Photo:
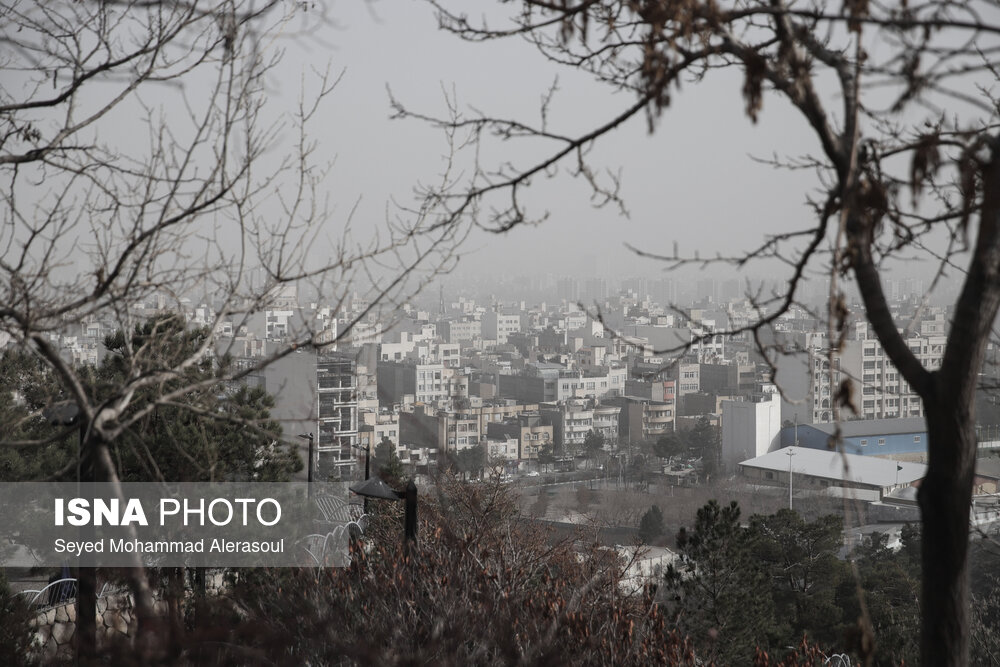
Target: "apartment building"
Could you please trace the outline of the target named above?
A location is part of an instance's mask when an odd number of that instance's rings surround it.
[[[626,383],[626,396],[648,399],[657,402],[675,404],[677,396],[676,389],[676,381],[672,380],[644,381],[640,380],[628,380]]]
[[[617,446],[619,430],[619,415],[622,409],[618,406],[604,403],[592,398],[572,398],[553,404],[544,404],[540,406],[540,413],[547,418],[553,426],[554,436],[556,444],[566,454],[582,452],[587,435],[592,431],[604,437],[606,447],[613,448]]]
[[[489,439],[485,440],[487,457],[490,462],[498,461],[511,462],[517,461],[520,447],[518,439],[508,435],[501,439]]]
[[[501,312],[493,311],[488,311],[482,315],[481,324],[481,334],[484,339],[494,341],[499,345],[507,344],[509,335],[521,332],[521,314],[505,314]]]
[[[860,413],[856,415],[848,411],[846,416],[867,419],[911,418],[924,416],[923,406],[919,397],[900,375],[871,331],[867,322],[858,322],[853,325],[850,337],[842,351],[834,355],[832,370],[826,350],[815,350],[812,356],[812,422],[817,423],[831,422],[833,418],[832,403],[841,384],[846,380],[851,383],[853,403]],[[912,331],[906,339],[906,344],[924,367],[933,370],[940,367],[946,341],[946,333],[924,334]]]
[[[389,411],[365,411],[359,413],[359,424],[358,443],[361,449],[370,447],[370,453],[374,456],[375,449],[384,437],[393,442],[398,456],[400,452],[399,423],[398,415]]]
[[[352,476],[355,459],[352,449],[357,443],[358,433],[358,408],[356,378],[356,362],[354,356],[346,353],[331,352],[318,355],[316,359],[316,388],[318,427],[316,442],[318,479],[348,479]]]
[[[448,343],[454,343],[471,342],[482,336],[482,325],[480,321],[471,319],[465,319],[461,320],[452,320],[443,322],[444,333],[444,337]]]
[[[383,408],[410,402],[434,404],[468,396],[468,378],[455,368],[446,368],[443,363],[412,363],[379,362],[377,370],[377,380],[379,401]]]
[[[438,439],[438,446],[447,451],[454,451],[477,445],[487,439],[489,425],[515,419],[522,413],[537,412],[539,406],[535,404],[519,404],[504,402],[496,403],[464,408],[459,410],[439,410],[436,414]]]
[[[618,442],[619,426],[619,416],[621,407],[607,404],[597,404],[593,409],[593,430],[599,435],[603,437],[607,447],[612,448],[616,447]]]
[[[701,369],[701,365],[696,361],[678,362],[673,368],[673,379],[676,381],[677,393],[680,397],[687,394],[697,393],[701,391],[701,381],[700,377]]]
[[[265,323],[265,338],[269,340],[281,340],[286,338],[290,333],[293,319],[295,315],[294,311],[290,309],[268,309],[264,311]]]
[[[492,422],[488,425],[487,436],[489,441],[498,441],[517,438],[519,445],[518,460],[537,460],[538,454],[542,448],[554,442],[553,427],[546,418],[536,412],[523,412],[516,417],[500,422]]]
[[[659,437],[675,430],[676,412],[676,398],[667,402],[632,396],[607,398],[604,403],[619,407],[619,434],[620,442],[630,443],[647,442],[655,442]]]

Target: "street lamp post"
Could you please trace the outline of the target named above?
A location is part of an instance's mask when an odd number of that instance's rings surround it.
[[[404,534],[407,545],[416,542],[417,524],[417,489],[412,478],[402,492],[394,490],[378,477],[377,477],[350,487],[350,491],[366,498],[370,497],[396,501],[404,501]]]
[[[789,510],[793,510],[792,491],[792,458],[796,453],[790,449],[785,452],[788,457],[789,465]]]
[[[298,437],[302,439],[308,440],[308,465],[307,469],[308,495],[311,499],[312,493],[312,484],[314,476],[314,434],[311,432],[307,434],[299,434]]]
[[[369,480],[370,476],[370,459],[371,445],[370,443],[363,446],[359,445],[352,445],[354,448],[365,452],[365,481]],[[367,514],[368,508],[368,496],[363,496],[363,508],[365,513]]]

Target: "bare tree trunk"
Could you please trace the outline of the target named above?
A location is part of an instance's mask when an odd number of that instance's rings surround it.
[[[77,659],[82,664],[87,664],[97,656],[96,637],[96,608],[97,604],[96,569],[92,567],[79,567],[77,574],[77,614],[75,636]],[[86,446],[88,428],[81,425],[78,446],[78,482],[95,482],[95,465],[91,450]],[[81,530],[93,530],[86,528],[81,528]]]
[[[74,633],[75,637],[78,663],[87,664],[96,657],[97,650],[96,643],[96,602],[97,598],[96,583],[96,569],[91,567],[80,567],[77,574],[77,606],[76,627]]]
[[[968,530],[976,451],[975,424],[975,396],[987,346],[1000,303],[1000,138],[990,138],[990,158],[962,168],[978,170],[984,192],[974,247],[962,290],[952,314],[951,328],[940,370],[927,372],[916,358],[892,320],[871,251],[859,201],[847,225],[851,246],[851,260],[868,318],[885,351],[905,379],[923,399],[928,429],[928,471],[917,494],[922,516],[922,561],[923,565],[921,654],[923,665],[959,666],[968,664],[969,638]]]
[[[969,514],[975,462],[975,431],[973,422],[957,418],[961,410],[952,399],[925,402],[928,427],[930,462],[927,475],[922,482],[918,494],[922,520],[922,664],[927,665],[968,665],[969,593],[968,568],[967,562]],[[950,393],[938,382],[934,382],[939,394]]]
[[[169,660],[178,660],[181,655],[184,637],[184,619],[183,615],[184,607],[185,579],[185,570],[179,566],[165,570],[169,580],[167,586],[168,595],[169,633],[169,644],[166,648],[166,654]]]
[[[927,417],[929,441],[928,473],[921,485],[918,496],[922,514],[923,609],[922,620],[922,663],[926,665],[968,665],[970,629],[968,563],[969,519],[977,449],[975,431],[975,396],[987,346],[1000,304],[1000,152],[997,138],[992,138],[990,158],[977,165],[983,186],[983,200],[973,255],[963,287],[953,313],[952,325],[940,371],[933,373],[927,391],[921,392]]]
[[[160,634],[162,620],[155,615],[153,596],[141,554],[134,551],[131,555],[134,565],[128,569],[130,587],[133,594],[137,624],[135,640],[135,651],[140,661],[151,657],[154,650],[154,642]],[[99,441],[91,444],[95,454],[97,481],[109,483],[114,487],[119,498],[124,502],[124,495],[121,488],[121,483],[106,443]],[[132,539],[138,538],[134,526],[129,525]]]

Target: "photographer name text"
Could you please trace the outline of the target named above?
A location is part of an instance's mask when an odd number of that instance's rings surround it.
[[[87,553],[128,553],[151,554],[178,553],[206,553],[206,539],[185,541],[122,539],[102,539],[87,541],[75,541],[59,538],[54,540],[54,552],[78,556]],[[214,538],[208,546],[207,551],[218,553],[284,553],[284,539],[268,541],[262,540],[231,540]]]

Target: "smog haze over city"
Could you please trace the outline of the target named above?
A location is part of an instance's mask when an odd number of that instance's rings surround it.
[[[486,2],[215,0],[205,3],[0,0],[0,252],[0,493],[8,507],[0,526],[0,664],[282,664],[939,665],[994,664],[1000,652],[1000,339],[1000,131],[997,90],[1000,16],[995,3],[965,0],[908,7],[745,0],[733,3],[605,0]],[[210,508],[243,505],[244,524],[217,538],[226,559],[197,539],[136,531],[157,525],[128,519],[142,496],[155,506],[193,507],[218,528]],[[273,534],[246,522],[247,503],[273,508]],[[116,536],[120,560],[104,560],[103,521],[134,532]]]

